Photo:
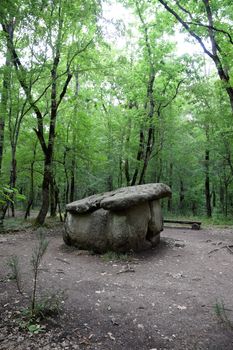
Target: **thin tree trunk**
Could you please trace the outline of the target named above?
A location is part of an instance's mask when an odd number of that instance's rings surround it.
[[[226,182],[224,187],[225,189],[225,215],[227,218],[228,214],[228,185]]]
[[[139,145],[136,159],[137,163],[135,169],[131,182],[131,186],[135,185],[137,180],[138,175],[140,166],[140,162],[142,158],[144,147],[144,131],[141,129],[139,133]]]
[[[56,210],[57,206],[56,199],[56,192],[55,179],[54,179],[52,174],[51,173],[50,190],[50,215],[51,217],[55,217],[56,215]]]
[[[34,147],[33,156],[33,160],[31,161],[30,168],[30,189],[29,198],[25,214],[24,218],[27,219],[28,216],[30,216],[30,211],[34,201],[34,167],[36,155],[37,142],[36,142]]]
[[[206,213],[208,217],[211,217],[212,215],[211,198],[210,184],[209,167],[209,158],[210,154],[209,150],[206,150],[205,153],[205,190],[206,208]]]
[[[169,165],[169,186],[172,190],[173,184],[173,165],[172,161]],[[169,197],[168,200],[167,208],[170,213],[172,210],[172,197]]]
[[[51,168],[52,166],[51,155],[47,155],[44,164],[44,171],[42,187],[42,203],[41,208],[38,215],[36,219],[36,224],[41,225],[44,223],[46,216],[48,212],[49,206],[49,199],[50,191],[49,193],[50,188],[51,176]]]
[[[220,180],[219,195],[220,202],[221,206],[222,213],[224,213],[225,209],[225,193],[222,181]]]
[[[15,156],[15,150],[16,152],[15,148],[12,153],[11,169],[10,182],[10,187],[14,188],[16,187],[17,169],[17,162]],[[12,201],[10,205],[12,213],[12,217],[15,217],[15,210],[14,201],[12,197]]]
[[[1,95],[0,108],[0,173],[1,175],[2,167],[3,154],[4,144],[4,138],[5,122],[7,114],[8,104],[9,91],[10,87],[11,69],[11,53],[9,43],[9,41],[7,41],[7,47],[5,64],[3,68],[3,79]],[[13,23],[9,23],[7,24],[6,24],[8,31],[9,38],[12,40],[13,38]]]
[[[132,122],[131,117],[129,117],[127,123],[126,135],[125,144],[125,155],[124,168],[124,172],[126,180],[127,186],[130,186],[131,177],[130,176],[130,168],[129,163],[128,152],[130,145],[131,130],[132,126]],[[129,104],[129,108],[130,110],[133,109],[134,105],[131,101]],[[122,167],[122,162],[121,165]]]
[[[69,149],[65,148],[63,158],[63,162],[65,177],[66,182],[65,191],[65,203],[66,205],[69,201],[69,187],[70,189],[69,183],[69,179],[67,167],[66,161],[67,159],[67,154],[68,150]],[[68,130],[67,132],[67,144],[68,142]]]
[[[182,179],[180,179],[180,186],[179,201],[179,208],[181,212],[183,212],[184,206],[185,193],[184,184]]]
[[[212,189],[212,207],[215,208],[216,206],[216,194],[215,189]]]
[[[123,166],[123,161],[120,155],[119,164],[119,168],[118,179],[118,183],[117,181],[118,185],[118,188],[122,187],[123,177],[122,172],[123,174],[122,164]],[[127,186],[129,186],[128,183]]]
[[[71,172],[70,189],[70,202],[73,202],[74,201],[75,189],[75,171],[76,163],[74,158],[73,157],[71,164]]]

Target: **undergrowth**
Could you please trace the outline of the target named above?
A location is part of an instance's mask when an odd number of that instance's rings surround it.
[[[39,273],[42,260],[46,252],[48,246],[48,242],[43,232],[38,230],[38,242],[33,251],[31,258],[31,263],[33,276],[29,302],[27,297],[27,305],[24,309],[20,310],[20,315],[19,324],[22,329],[26,329],[30,332],[37,334],[44,331],[44,326],[41,325],[41,321],[48,317],[52,317],[59,313],[63,302],[64,296],[63,292],[58,292],[42,296],[37,295]],[[20,292],[22,296],[26,296],[22,289],[21,272],[21,268],[19,262],[19,258],[14,255],[9,260],[7,264],[10,269],[10,273],[9,278],[15,280],[18,291]]]
[[[219,320],[228,327],[233,330],[233,324],[231,320],[229,318],[227,313],[233,310],[226,308],[223,301],[222,300],[220,301],[216,300],[216,302],[214,306],[214,311]]]
[[[131,261],[133,257],[132,253],[119,253],[111,251],[109,251],[102,255],[101,256],[104,261]]]
[[[190,214],[191,215],[183,215],[167,213],[165,215],[164,213],[164,218],[171,220],[195,221],[202,222],[202,227],[205,226],[214,226],[227,227],[233,225],[233,219],[229,217],[220,216],[218,215],[214,215],[210,218],[209,218],[205,216],[194,216]]]

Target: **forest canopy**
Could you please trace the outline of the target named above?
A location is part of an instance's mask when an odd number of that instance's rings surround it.
[[[164,182],[172,188],[173,196],[164,205],[165,212],[178,215],[232,216],[233,212],[233,43],[233,3],[227,0],[203,0],[199,1],[169,0],[123,0],[115,1],[87,0],[2,0],[0,6],[0,194],[6,197],[2,188],[8,188],[7,200],[2,199],[3,207],[11,207],[13,216],[18,195],[22,194],[27,199],[19,205],[27,217],[32,209],[38,210],[37,223],[42,224],[48,212],[54,217],[58,210],[63,212],[67,203],[92,194],[125,186],[154,182]]]

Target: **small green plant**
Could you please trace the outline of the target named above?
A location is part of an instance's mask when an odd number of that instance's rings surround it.
[[[132,259],[132,253],[119,253],[111,251],[109,251],[107,252],[101,256],[105,261],[131,261]]]
[[[59,313],[61,309],[61,305],[63,302],[64,296],[64,292],[57,292],[53,294],[49,294],[39,298],[37,295],[37,290],[39,271],[40,265],[48,246],[48,242],[42,229],[38,230],[38,242],[32,253],[31,260],[33,275],[32,291],[31,292],[30,304],[20,312],[20,316],[19,325],[22,329],[29,331],[30,333],[37,334],[43,332],[45,327],[40,325],[40,321],[45,318],[49,316],[53,316]],[[12,256],[9,260],[7,264],[11,268],[11,273],[10,278],[16,280],[17,285],[17,289],[22,293],[21,286],[21,277],[19,265],[19,260],[17,256]]]
[[[40,319],[36,320],[29,318],[29,319],[27,318],[28,314],[27,312],[23,312],[26,310],[23,310],[22,313],[23,316],[24,314],[24,318],[20,319],[19,323],[19,327],[23,330],[25,330],[29,331],[29,332],[34,334],[38,334],[45,331],[45,326],[40,325],[39,320]]]
[[[17,288],[20,294],[21,293],[22,295],[21,284],[21,275],[20,271],[19,260],[17,256],[15,255],[14,255],[10,257],[7,263],[7,264],[11,271],[11,273],[8,278],[16,281]]]
[[[36,246],[32,255],[31,262],[33,269],[33,284],[31,302],[31,316],[33,317],[36,310],[36,300],[37,284],[39,268],[43,257],[47,249],[48,245],[48,241],[43,233],[40,233],[38,238],[38,243],[37,248]]]
[[[233,311],[226,308],[225,307],[224,302],[222,300],[220,301],[217,300],[214,306],[214,310],[217,317],[225,324],[232,329],[233,329],[233,324],[229,319],[227,313],[227,311]]]
[[[61,305],[63,302],[64,297],[64,293],[62,292],[58,292],[55,294],[49,294],[44,296],[35,302],[34,309],[32,314],[31,308],[27,308],[23,310],[23,315],[28,319],[32,321],[43,319],[49,316],[51,316],[55,315],[59,313],[61,309]]]
[[[27,326],[29,332],[34,334],[38,334],[45,331],[44,328],[45,327],[43,327],[39,324],[29,324],[28,327]]]

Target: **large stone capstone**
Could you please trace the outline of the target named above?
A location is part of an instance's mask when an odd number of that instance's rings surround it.
[[[101,253],[111,250],[119,252],[138,251],[157,245],[160,239],[160,233],[163,229],[163,223],[160,203],[160,199],[171,196],[171,191],[169,187],[162,183],[147,184],[121,188],[114,191],[104,193],[91,196],[71,203],[66,206],[67,213],[65,227],[64,240],[66,244],[75,246],[81,249],[91,250]]]

